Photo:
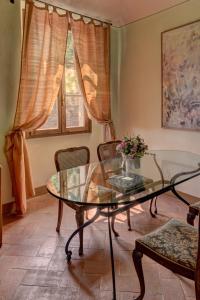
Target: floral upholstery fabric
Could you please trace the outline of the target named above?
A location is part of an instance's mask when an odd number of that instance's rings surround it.
[[[195,209],[199,210],[200,213],[200,201],[195,203],[190,205],[190,207],[194,208]]]
[[[136,240],[150,248],[155,252],[181,265],[183,265],[193,270],[196,268],[197,255],[198,243],[198,230],[192,226],[181,222],[177,220],[172,219],[160,228],[145,236],[141,239]]]

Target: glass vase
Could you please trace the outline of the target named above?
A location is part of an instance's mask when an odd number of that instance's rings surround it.
[[[130,173],[130,172],[134,172],[135,169],[139,169],[140,167],[140,158],[138,157],[133,158],[127,157],[125,163],[125,167],[126,171]]]
[[[135,169],[139,169],[140,167],[140,157],[135,157],[134,159],[133,157],[133,162]]]
[[[122,154],[122,163],[121,168],[127,172],[135,171],[133,170],[135,169],[139,169],[141,165],[140,162],[140,157],[131,158],[128,156],[124,154]]]
[[[127,156],[126,155],[122,153],[122,161],[121,168],[124,170],[126,170],[127,158]]]

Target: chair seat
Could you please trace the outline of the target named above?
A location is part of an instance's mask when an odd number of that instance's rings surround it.
[[[171,220],[164,225],[158,229],[146,235],[143,238],[136,240],[140,243],[154,251],[157,254],[165,257],[170,260],[193,270],[196,268],[197,253],[198,247],[198,230],[192,226],[181,222],[172,218]]]
[[[200,201],[198,202],[197,202],[193,204],[190,205],[190,207],[195,209],[200,210]]]

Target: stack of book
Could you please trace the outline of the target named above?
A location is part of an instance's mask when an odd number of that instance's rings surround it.
[[[151,180],[143,176],[136,174],[131,173],[126,176],[120,175],[114,175],[110,177],[107,181],[109,184],[117,190],[123,193],[127,193],[136,190],[141,190],[141,191],[145,189],[145,184],[153,180]]]

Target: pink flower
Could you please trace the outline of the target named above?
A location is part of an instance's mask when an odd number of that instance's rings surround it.
[[[116,150],[121,153],[122,153],[131,157],[142,157],[145,153],[148,148],[149,147],[145,144],[144,139],[142,139],[138,134],[137,136],[129,137],[124,137],[121,143],[117,145]]]

